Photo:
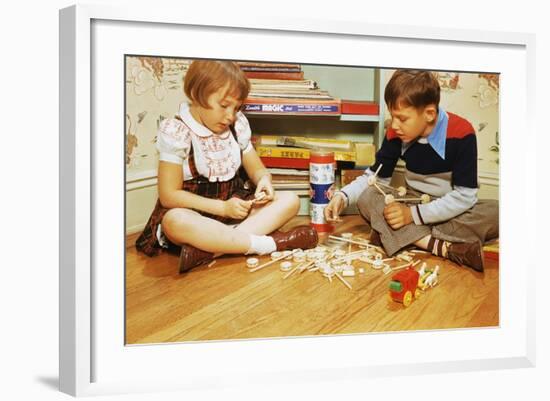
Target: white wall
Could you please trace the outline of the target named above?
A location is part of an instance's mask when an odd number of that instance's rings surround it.
[[[2,320],[0,360],[1,396],[7,400],[64,400],[70,397],[56,392],[57,380],[58,202],[58,70],[57,8],[69,5],[70,1],[29,1],[4,4],[0,23],[2,50],[0,69],[2,80],[1,110],[4,127],[1,132],[4,146],[0,161],[3,180],[1,203],[3,214],[1,236],[2,251],[0,285]],[[349,399],[361,398],[380,399],[396,389],[407,389],[410,400],[543,399],[547,393],[547,380],[550,374],[548,295],[545,286],[550,280],[547,260],[542,259],[537,274],[537,309],[538,367],[531,369],[387,378],[366,381],[330,382],[300,385],[300,381],[275,388],[265,388],[252,382],[248,388],[231,389],[222,393],[220,389],[194,394],[152,394],[99,398],[105,400],[230,399],[261,399],[279,400],[284,398]],[[395,0],[390,4],[382,2],[303,2],[281,0],[277,2],[251,2],[251,9],[280,15],[291,10],[295,16],[331,19],[360,19],[377,23],[436,26],[509,31],[537,32],[537,103],[532,115],[537,118],[540,142],[531,151],[537,156],[541,184],[548,182],[545,176],[548,144],[547,103],[549,85],[545,75],[550,69],[548,54],[550,36],[544,2],[461,1],[460,4],[429,0],[414,3],[406,0]],[[158,1],[140,1],[155,8],[170,3],[180,7],[182,13],[191,13],[199,9],[204,13],[225,13],[230,21],[236,2],[220,2],[219,9],[206,2]],[[538,208],[540,219],[538,233],[526,233],[527,240],[537,242],[539,249],[544,249],[542,227],[548,223],[548,213],[544,212],[543,199],[539,196]],[[96,1],[102,3],[131,4],[135,1]],[[517,146],[523,146],[522,133],[518,133]],[[240,11],[250,13],[242,0]],[[542,188],[532,188],[533,194],[541,194]]]

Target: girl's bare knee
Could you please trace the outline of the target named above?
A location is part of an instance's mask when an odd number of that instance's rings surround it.
[[[282,192],[278,194],[278,197],[285,206],[285,208],[290,214],[295,215],[298,213],[300,206],[300,200],[299,198],[294,192],[290,191],[285,191],[287,192]]]
[[[179,208],[174,208],[167,211],[163,218],[161,223],[163,232],[171,239],[178,238],[182,236],[182,234],[190,231],[189,229],[194,225],[193,221],[197,213],[193,211],[187,209]]]

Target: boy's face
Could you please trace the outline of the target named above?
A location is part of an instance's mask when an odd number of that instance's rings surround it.
[[[430,105],[420,109],[410,106],[405,106],[397,104],[395,108],[391,110],[391,127],[395,132],[398,138],[402,140],[402,142],[407,143],[413,141],[419,137],[425,137],[430,134],[435,124],[437,117],[437,110],[435,106]]]
[[[228,84],[209,96],[208,101],[209,108],[202,107],[198,104],[192,104],[191,109],[191,114],[202,124],[215,134],[220,134],[226,131],[230,125],[234,123],[236,119],[236,115],[242,105],[242,102],[231,95],[227,94]]]

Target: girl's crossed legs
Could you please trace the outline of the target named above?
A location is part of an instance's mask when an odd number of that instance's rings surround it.
[[[217,254],[244,254],[250,249],[251,243],[250,234],[257,235],[265,235],[271,233],[285,224],[297,214],[300,206],[299,198],[292,192],[276,192],[274,200],[260,207],[252,208],[249,216],[234,228],[211,218],[206,217],[191,209],[175,208],[168,211],[162,219],[162,230],[171,242],[179,245],[188,244],[205,251]]]

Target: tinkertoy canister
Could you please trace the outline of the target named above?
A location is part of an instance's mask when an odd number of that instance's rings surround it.
[[[310,176],[310,209],[311,225],[319,232],[330,232],[334,229],[333,225],[327,222],[324,216],[324,210],[329,202],[333,192],[335,177],[335,161],[333,152],[325,151],[310,151],[310,158],[309,168]]]

